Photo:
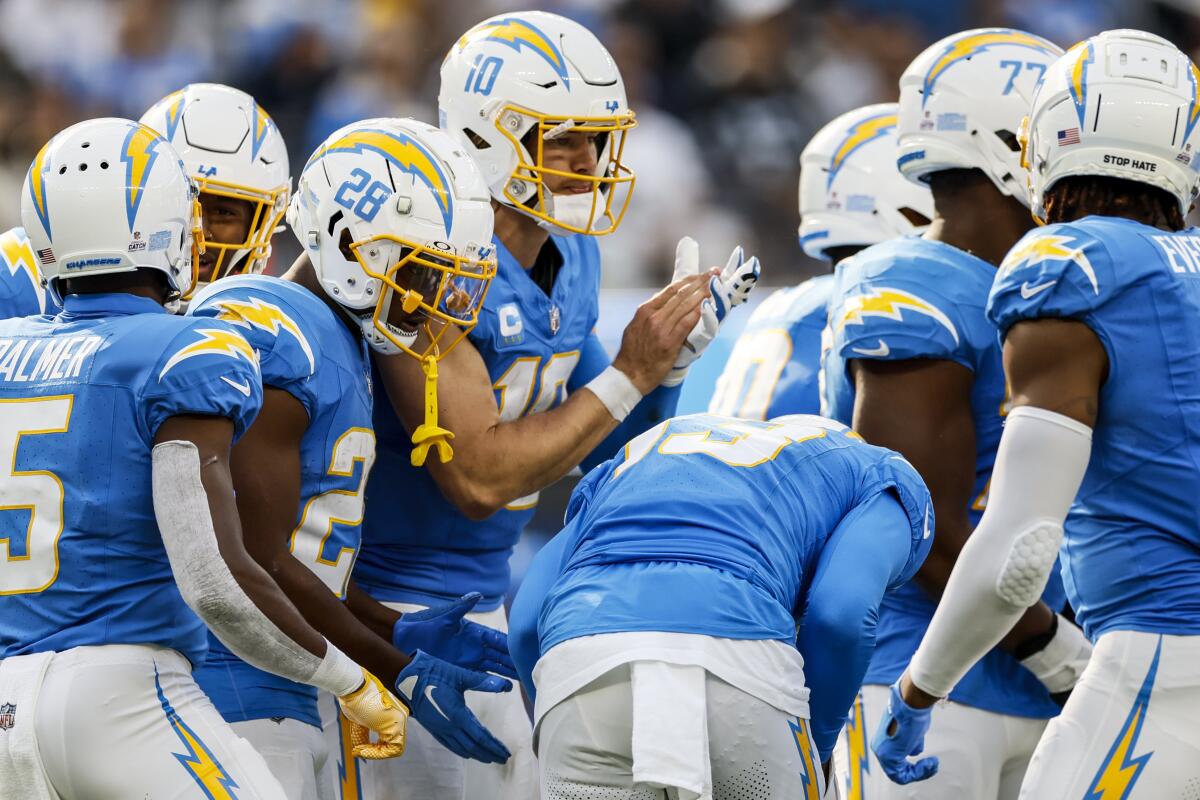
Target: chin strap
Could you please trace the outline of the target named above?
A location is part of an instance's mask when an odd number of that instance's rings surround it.
[[[438,459],[442,463],[448,463],[453,457],[453,450],[450,441],[454,436],[452,432],[438,426],[437,387],[438,370],[436,356],[431,354],[423,357],[421,361],[425,377],[425,414],[424,421],[412,434],[413,449],[411,453],[411,462],[413,466],[422,466],[425,462],[431,447],[436,447]]]

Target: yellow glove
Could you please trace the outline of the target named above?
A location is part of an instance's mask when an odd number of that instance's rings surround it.
[[[405,749],[406,725],[410,712],[376,677],[363,669],[364,684],[352,693],[337,698],[342,713],[351,722],[350,737],[354,757],[372,760],[388,759],[401,756]],[[371,741],[372,730],[379,735],[378,741]]]

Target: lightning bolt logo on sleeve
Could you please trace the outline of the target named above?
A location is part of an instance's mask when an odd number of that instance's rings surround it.
[[[48,198],[46,193],[45,176],[51,166],[47,157],[50,146],[53,142],[53,138],[44,145],[35,157],[31,165],[28,178],[31,198],[36,213],[48,237],[52,237],[50,222],[48,216]]]
[[[126,166],[126,206],[128,223],[130,231],[134,231],[134,224],[145,186],[158,155],[157,151],[159,144],[164,141],[157,133],[147,126],[135,123],[131,125],[122,147],[121,160]]]
[[[315,370],[315,360],[313,351],[306,337],[295,321],[278,307],[254,297],[244,301],[231,299],[218,301],[214,304],[220,311],[215,318],[246,329],[255,328],[268,332],[277,337],[283,332],[290,334],[297,342],[307,358],[310,376]]]
[[[161,685],[157,668],[155,666],[155,685],[158,698],[168,722],[187,752],[172,754],[186,770],[210,800],[239,800],[234,790],[240,788],[236,782],[220,763],[201,739],[182,719],[167,699]]]
[[[1074,244],[1074,240],[1069,236],[1046,234],[1038,234],[1029,238],[1009,252],[999,267],[997,277],[999,279],[1024,266],[1031,266],[1043,261],[1067,261],[1078,267],[1088,280],[1095,294],[1099,294],[1098,279],[1094,269],[1082,248],[1069,246]]]
[[[1097,772],[1087,794],[1082,800],[1126,800],[1153,753],[1149,752],[1137,757],[1133,755],[1146,717],[1161,652],[1162,640],[1160,636],[1150,667],[1128,715],[1119,731],[1113,744]]]
[[[1081,129],[1083,129],[1086,109],[1087,71],[1087,67],[1094,62],[1094,54],[1092,45],[1085,42],[1074,46],[1068,54],[1073,56],[1074,60],[1071,64],[1069,78],[1069,91],[1075,106]]]
[[[957,345],[960,340],[959,334],[954,324],[947,315],[933,305],[906,291],[888,288],[870,289],[859,295],[848,298],[841,307],[834,326],[836,330],[841,330],[846,324],[863,324],[864,318],[873,316],[902,321],[902,309],[907,309],[932,318],[948,331]]]
[[[499,42],[519,52],[522,46],[528,47],[549,64],[569,92],[570,88],[569,75],[564,57],[558,47],[537,27],[523,20],[509,17],[485,22],[463,35],[457,45],[460,51],[471,42],[477,40],[486,40]]]
[[[374,129],[360,129],[347,134],[314,153],[306,169],[328,154],[342,152],[361,153],[368,150],[379,153],[398,169],[415,177],[428,186],[434,194],[442,213],[445,229],[448,233],[452,227],[453,207],[453,193],[448,180],[437,160],[420,144],[406,135]]]
[[[258,362],[257,354],[245,339],[236,332],[219,329],[198,329],[192,331],[201,336],[200,340],[181,348],[168,359],[158,376],[160,381],[176,365],[190,358],[205,355],[213,355],[245,360],[257,370]]]
[[[925,77],[922,95],[922,107],[928,99],[939,77],[943,74],[954,64],[989,48],[1002,45],[1028,48],[1054,59],[1059,53],[1059,49],[1046,40],[1023,32],[1007,29],[996,29],[966,35],[950,43],[936,60]]]
[[[22,228],[14,228],[0,235],[0,254],[11,275],[23,270],[31,282],[37,296],[40,309],[44,311],[44,298],[33,251],[28,237]]]
[[[860,120],[848,130],[842,141],[833,153],[828,170],[827,188],[831,187],[834,180],[848,157],[862,146],[883,136],[896,128],[898,116],[894,113],[886,113]]]

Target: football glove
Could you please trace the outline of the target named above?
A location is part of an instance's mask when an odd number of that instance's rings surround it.
[[[1079,627],[1060,615],[1056,615],[1054,626],[1043,640],[1036,643],[1033,653],[1017,651],[1021,664],[1033,673],[1052,695],[1061,695],[1071,690],[1077,683],[1088,663],[1092,652],[1092,645]]]
[[[702,302],[700,319],[688,336],[671,370],[662,382],[662,386],[675,386],[683,382],[692,363],[699,358],[707,346],[717,335],[720,325],[732,308],[744,303],[757,282],[761,271],[757,257],[744,258],[743,248],[739,245],[732,252],[722,273],[710,281],[711,297]],[[686,235],[677,244],[673,282],[685,277],[700,274],[698,242]]]
[[[396,685],[399,694],[408,704],[414,717],[445,747],[461,757],[488,763],[505,763],[510,755],[509,750],[484,727],[466,705],[464,693],[471,690],[497,693],[511,690],[512,684],[503,678],[449,664],[418,649],[410,663],[399,675]]]
[[[353,692],[337,698],[340,709],[351,725],[349,733],[354,756],[371,760],[377,760],[397,757],[405,753],[406,727],[409,711],[376,677],[363,669],[364,681],[362,686]],[[370,735],[373,730],[379,735],[379,741],[373,742]]]
[[[908,756],[917,756],[923,751],[925,734],[929,727],[932,708],[918,709],[906,704],[899,693],[900,680],[890,687],[888,706],[871,741],[871,748],[885,773],[894,783],[905,784],[930,778],[937,772],[939,760],[936,756],[926,757],[914,762],[908,761]]]
[[[435,657],[464,668],[500,674],[514,679],[518,677],[508,649],[507,634],[464,618],[483,597],[479,592],[472,592],[452,602],[405,614],[393,626],[392,641],[395,648],[410,655],[420,649]]]

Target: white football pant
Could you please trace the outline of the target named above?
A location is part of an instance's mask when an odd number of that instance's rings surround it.
[[[1045,798],[1101,798],[1108,800],[1200,799],[1200,636],[1176,636],[1120,631],[1100,635],[1089,663],[1060,716],[1051,721],[1035,753],[1020,796],[1024,800],[1041,800]]]
[[[337,756],[335,769],[341,777],[338,781],[341,800],[537,800],[537,769],[532,747],[532,727],[524,706],[521,692],[514,687],[513,691],[502,694],[467,692],[467,705],[485,727],[510,750],[511,757],[504,765],[488,764],[462,759],[441,745],[412,717],[408,722],[405,754],[401,758],[377,761],[356,760],[350,771],[346,770],[348,740],[343,736],[345,725],[330,713],[328,703],[321,703],[322,717],[326,737]],[[502,607],[492,611],[468,614],[466,619],[506,632],[508,619]],[[390,607],[403,612],[422,610],[426,606],[386,603]]]
[[[190,663],[176,650],[141,645],[109,645],[77,648],[57,653],[15,657],[0,662],[0,705],[16,705],[14,717],[0,722],[14,726],[0,732],[0,765],[7,760],[4,750],[32,743],[11,735],[32,736],[52,800],[142,800],[289,800],[260,755],[225,722],[192,677]],[[14,784],[30,786],[23,775],[6,775],[0,766],[0,796],[44,800],[40,792],[7,794]],[[31,670],[26,666],[45,657],[39,668]]]
[[[279,782],[288,800],[332,800],[336,798],[335,781],[327,742],[320,728],[291,718],[251,720],[231,723],[233,730],[252,745],[264,759],[271,772]]]
[[[939,757],[939,772],[930,779],[902,786],[894,783],[886,776],[870,749],[870,742],[888,702],[889,686],[864,684],[835,750],[835,769],[846,800],[1016,800],[1033,752],[1046,726],[1046,720],[999,714],[952,702],[940,703],[934,708],[922,755]]]
[[[697,796],[674,788],[660,788],[634,783],[633,744],[634,714],[641,713],[662,714],[665,709],[634,708],[630,663],[612,670],[544,713],[538,729],[538,758],[541,768],[543,800],[672,800]],[[791,716],[707,673],[704,680],[709,766],[713,800],[820,800],[825,787],[806,721]],[[705,765],[696,765],[697,775],[705,771]]]

